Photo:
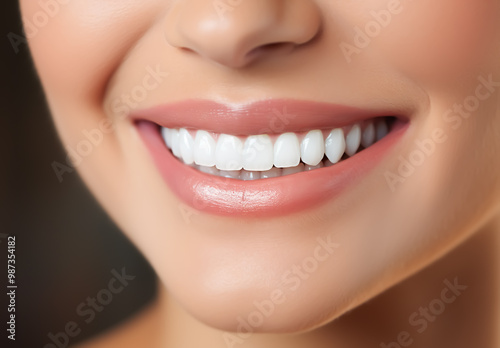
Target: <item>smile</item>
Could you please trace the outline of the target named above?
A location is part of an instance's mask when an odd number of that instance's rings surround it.
[[[276,216],[311,208],[333,197],[364,176],[382,159],[384,154],[401,138],[410,122],[396,110],[381,110],[367,111],[345,106],[294,100],[272,100],[234,107],[203,100],[189,100],[184,102],[161,106],[137,112],[131,116],[157,167],[169,187],[185,203],[197,210],[218,215],[245,216]]]
[[[241,180],[252,180],[265,179],[298,173],[304,171],[308,171],[330,166],[355,155],[359,151],[369,147],[387,135],[391,119],[386,118],[368,120],[362,124],[328,130],[312,130],[305,133],[288,132],[277,135],[260,134],[244,137],[232,135],[214,133],[203,130],[171,129],[162,127],[161,132],[166,145],[176,157],[199,171],[212,175]]]

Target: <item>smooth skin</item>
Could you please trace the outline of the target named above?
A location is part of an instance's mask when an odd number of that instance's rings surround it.
[[[161,281],[161,294],[155,304],[125,325],[83,346],[93,347],[290,347],[377,347],[390,342],[413,347],[498,347],[498,325],[500,201],[500,116],[498,112],[500,79],[500,0],[372,0],[220,0],[72,0],[56,6],[46,24],[34,30],[41,8],[38,1],[20,0],[31,51],[62,141],[67,150],[76,149],[87,131],[112,124],[114,128],[75,167],[104,208],[152,264]],[[291,98],[343,104],[367,109],[391,107],[406,111],[410,124],[400,143],[361,181],[327,203],[302,213],[266,219],[219,217],[192,210],[181,203],[164,182],[126,112],[191,98],[203,98],[231,104],[274,98]],[[229,336],[223,332],[238,330],[238,317],[247,318],[255,311],[255,303],[273,298],[276,291],[282,295],[272,312],[250,334]],[[296,270],[314,252],[319,238],[329,239],[337,246],[312,273]],[[401,166],[427,138],[436,140],[415,169],[405,172]],[[145,98],[122,99],[146,80],[150,88]],[[379,30],[369,25],[382,10],[391,15],[380,20]],[[433,304],[425,328],[419,310]],[[285,272],[294,272],[296,287],[282,281]],[[461,285],[457,293],[443,291],[448,281]],[[371,33],[364,41],[356,37],[360,30]],[[157,70],[155,81],[145,76]]]

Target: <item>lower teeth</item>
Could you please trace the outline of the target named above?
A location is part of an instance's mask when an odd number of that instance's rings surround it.
[[[194,164],[190,165],[193,168],[204,173],[216,176],[247,181],[272,178],[284,176],[302,172],[305,171],[309,171],[331,166],[335,164],[326,159],[315,166],[306,165],[302,163],[295,167],[285,168],[280,168],[274,167],[267,171],[250,171],[244,170],[230,171],[220,170],[214,167],[199,166]]]

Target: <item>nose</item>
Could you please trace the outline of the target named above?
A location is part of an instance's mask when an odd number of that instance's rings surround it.
[[[242,68],[264,57],[288,54],[296,48],[313,40],[320,33],[322,21],[321,13],[314,0],[181,0],[175,2],[169,10],[165,23],[165,34],[167,42],[174,47],[193,52],[201,57],[225,66],[233,68]]]

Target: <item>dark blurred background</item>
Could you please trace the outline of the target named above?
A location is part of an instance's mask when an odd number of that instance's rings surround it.
[[[0,347],[42,347],[51,342],[47,334],[63,331],[68,322],[73,321],[77,323],[82,332],[76,337],[71,339],[71,343],[83,340],[105,330],[130,317],[154,299],[156,288],[156,279],[153,271],[140,254],[111,222],[84,186],[77,174],[65,174],[63,183],[59,183],[51,167],[53,161],[63,162],[65,156],[51,120],[40,85],[32,64],[28,47],[22,43],[17,54],[9,39],[9,33],[23,35],[17,1],[9,0],[3,6],[0,16],[1,35],[0,54],[1,70],[0,95],[2,119],[0,127],[0,153],[2,158],[0,176],[0,294]],[[88,324],[83,320],[89,318],[76,313],[77,307],[89,297],[94,297],[103,289],[107,288],[113,268],[120,272],[124,266],[127,274],[137,276],[122,292],[113,296],[112,301]],[[16,342],[8,340],[7,321],[9,321],[7,287],[7,235],[16,236]],[[102,292],[101,300],[108,300]]]

